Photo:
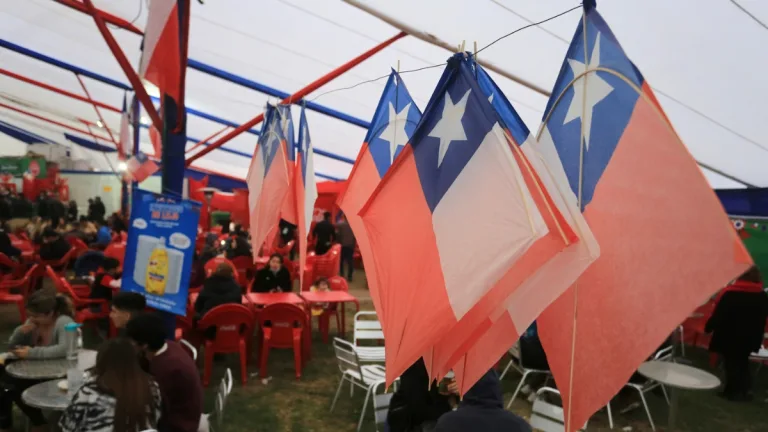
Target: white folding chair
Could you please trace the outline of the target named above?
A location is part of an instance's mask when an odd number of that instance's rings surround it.
[[[638,391],[643,405],[649,420],[652,430],[656,430],[645,396],[645,394],[661,386],[661,388],[668,405],[670,404],[670,400],[665,388],[664,385],[656,381],[648,379],[648,380],[641,384],[628,382],[625,386]],[[673,345],[660,350],[654,355],[653,360],[671,362],[674,360],[673,355]]]
[[[358,387],[366,390],[366,395],[358,424],[357,431],[361,429],[369,398],[377,385],[385,382],[385,370],[383,366],[379,365],[361,365],[359,358],[354,345],[347,341],[339,338],[334,338],[333,344],[337,362],[341,375],[341,379],[329,411],[333,412],[343,385],[345,381],[350,383],[350,388]]]
[[[542,387],[536,393],[536,398],[534,399],[530,421],[530,425],[535,429],[544,432],[565,432],[565,424],[563,408],[559,405],[553,404],[545,399],[544,395],[552,395],[560,397],[559,391],[549,387]],[[587,424],[586,422],[580,430],[586,430]]]
[[[379,387],[385,384],[382,380],[375,384],[372,390],[373,396],[373,403],[375,418],[375,423],[376,431],[383,430],[383,426],[386,422],[388,410],[393,393],[386,393],[386,388],[384,393],[378,394]]]
[[[191,343],[184,339],[180,339],[179,341],[183,348],[190,354],[194,361],[197,361],[198,354],[197,350]]]
[[[363,311],[355,314],[354,319],[353,345],[360,361],[366,363],[383,363],[385,360],[385,348],[382,346],[360,346],[359,342],[369,343],[372,342],[378,344],[384,341],[384,337],[381,324],[377,317],[376,312],[372,311]]]
[[[232,372],[230,368],[227,368],[225,373],[225,377],[224,377],[226,384],[226,392],[227,396],[231,393],[233,385],[233,377]]]
[[[509,410],[514,401],[525,383],[525,382],[529,375],[535,374],[539,374],[547,376],[547,378],[551,377],[551,370],[530,369],[523,366],[523,360],[522,351],[519,347],[519,341],[509,350],[509,352],[512,358],[500,377],[503,378],[507,371],[512,367],[522,374],[520,381],[512,397],[508,403],[507,408]]]

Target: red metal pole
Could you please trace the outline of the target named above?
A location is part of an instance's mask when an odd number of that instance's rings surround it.
[[[138,35],[143,35],[143,32],[131,23],[121,18],[98,9],[97,12],[104,21],[108,23],[129,31]],[[87,7],[82,3],[76,0],[54,0],[61,4],[84,13],[89,14]]]
[[[201,140],[190,148],[186,150],[186,154],[192,151],[196,148],[209,141],[215,138],[229,128],[229,126],[226,126],[220,130]]]
[[[43,88],[65,96],[103,108],[108,110],[120,113],[122,110],[104,103],[80,96],[76,94],[50,85],[36,80],[31,79],[7,70],[0,68],[0,74]]]
[[[59,126],[63,128],[90,136],[94,138],[103,140],[108,141],[106,138],[95,135],[88,131],[76,128],[49,118],[45,117],[2,103],[0,103],[0,107],[2,107],[37,119]],[[78,119],[82,122],[87,125],[89,124],[86,120]]]
[[[114,137],[111,130],[101,114],[97,106],[93,104],[93,107],[97,115],[103,126],[102,126],[107,132],[111,141],[117,148],[120,160],[124,158],[121,146],[117,142]],[[76,75],[88,99],[92,99],[91,98],[90,94],[81,76],[80,75]]]
[[[357,65],[388,46],[407,35],[404,31],[400,33],[374,47],[337,68],[286,98],[279,102],[282,104],[299,101],[306,96]],[[189,167],[191,163],[226,143],[236,136],[264,120],[264,114],[262,113],[228,133],[217,141],[186,160],[186,165]]]
[[[136,95],[147,113],[151,119],[153,124],[158,130],[162,130],[163,123],[159,115],[138,76],[133,69],[119,45],[114,38],[108,28],[98,9],[96,9],[91,0],[83,0],[88,12],[92,17],[104,39],[129,80],[130,81]]]

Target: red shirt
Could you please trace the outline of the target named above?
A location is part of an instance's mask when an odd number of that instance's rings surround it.
[[[159,386],[162,398],[162,414],[158,426],[158,432],[197,432],[202,412],[203,398],[203,389],[197,368],[193,360],[177,342],[168,341],[165,349],[161,349],[149,362],[150,366],[150,372],[155,378]]]

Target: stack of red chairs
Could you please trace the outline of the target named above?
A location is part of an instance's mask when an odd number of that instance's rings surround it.
[[[50,266],[46,266],[45,272],[53,281],[57,291],[67,295],[72,299],[75,310],[74,320],[79,323],[86,324],[96,321],[109,318],[110,309],[108,301],[104,299],[89,299],[85,290],[91,288],[87,286],[78,286],[76,290],[64,277],[59,277]]]
[[[248,307],[238,304],[223,304],[208,311],[198,323],[198,328],[202,331],[210,327],[216,327],[216,334],[214,339],[205,341],[205,351],[203,385],[208,387],[215,353],[239,353],[240,357],[242,383],[247,384],[247,364],[250,352],[250,342],[253,336],[254,326],[254,316]]]
[[[304,359],[308,358],[309,349],[308,344],[312,343],[304,332],[308,325],[306,312],[296,305],[279,303],[266,306],[260,313],[258,318],[262,331],[262,341],[260,353],[260,376],[267,377],[267,362],[270,348],[293,349],[294,355],[295,371],[297,380],[301,377]]]
[[[254,275],[252,259],[246,256],[238,256],[230,260],[236,270],[237,279],[239,284],[244,288],[244,292],[247,291],[251,281]]]
[[[311,279],[314,281],[321,278],[329,279],[334,276],[338,275],[340,266],[340,254],[341,248],[340,244],[335,244],[324,254],[315,256],[312,266],[312,275]]]
[[[73,235],[71,235],[66,237],[66,239],[70,245],[75,251],[73,257],[74,259],[78,258],[82,255],[89,250],[88,245],[81,239]]]
[[[61,259],[57,260],[40,260],[40,265],[51,267],[52,269],[58,277],[66,277],[65,272],[67,268],[77,253],[77,249],[71,248]]]
[[[121,241],[122,242],[112,242],[105,248],[104,252],[104,256],[118,260],[120,264],[120,268],[122,268],[124,262],[126,247],[126,243]]]
[[[323,342],[328,344],[329,336],[330,316],[334,316],[336,321],[337,333],[341,327],[340,313],[336,303],[332,303],[322,314],[318,316],[318,326],[321,333]],[[349,287],[347,281],[342,277],[337,275],[328,279],[331,291],[342,291],[349,292]]]
[[[39,269],[41,268],[39,264],[34,264],[26,273],[22,278],[16,279],[8,278],[0,281],[0,304],[16,304],[18,308],[22,323],[26,321],[26,315],[25,302],[30,290],[39,276]]]

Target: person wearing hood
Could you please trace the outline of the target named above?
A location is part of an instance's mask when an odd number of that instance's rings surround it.
[[[226,258],[231,259],[242,256],[252,258],[251,247],[246,237],[242,235],[232,235],[230,241],[229,246],[226,251]]]
[[[40,248],[39,255],[42,260],[49,261],[57,261],[63,258],[68,253],[72,246],[55,230],[49,227],[44,230],[42,234],[42,239],[43,243]]]
[[[283,264],[283,257],[279,254],[273,254],[270,258],[268,266],[258,271],[252,285],[252,292],[262,293],[277,292],[292,292],[292,282],[290,274]]]
[[[423,359],[420,358],[404,372],[400,378],[400,383],[390,402],[387,415],[387,424],[389,432],[424,432],[433,430],[437,421],[442,416],[451,411],[449,396],[441,394],[438,389],[438,385],[434,382],[430,385],[428,374]]]
[[[473,386],[468,390],[459,404],[457,410],[443,415],[439,418],[435,432],[465,432],[472,431],[495,432],[531,432],[532,428],[527,422],[513,413],[504,409],[502,391],[497,372],[492,368]]]
[[[222,262],[217,267],[214,273],[204,281],[203,287],[196,300],[194,305],[196,316],[200,320],[208,311],[220,305],[233,303],[240,304],[241,302],[242,289],[235,279],[233,271],[228,263]]]

